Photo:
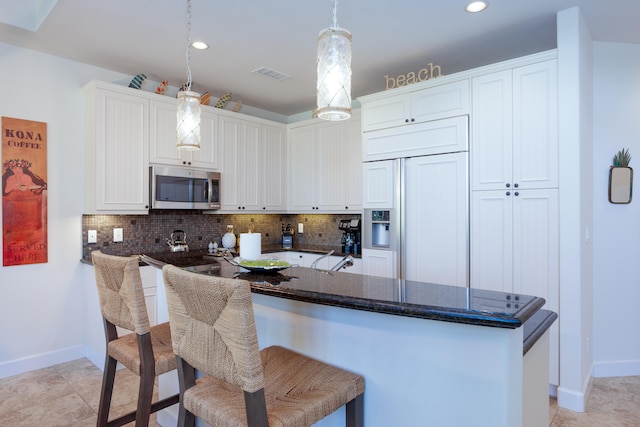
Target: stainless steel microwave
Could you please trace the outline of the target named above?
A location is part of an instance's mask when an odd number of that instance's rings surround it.
[[[212,210],[220,209],[220,173],[187,168],[158,166],[150,166],[150,203],[151,209],[189,209]]]

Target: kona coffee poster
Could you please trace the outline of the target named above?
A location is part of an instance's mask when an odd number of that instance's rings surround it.
[[[43,263],[48,262],[47,235],[47,123],[2,117],[2,215],[3,237],[3,266]]]

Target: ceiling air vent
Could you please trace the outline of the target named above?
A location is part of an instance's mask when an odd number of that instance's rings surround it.
[[[290,78],[290,76],[266,67],[261,67],[251,71],[258,74],[278,81],[282,81]]]

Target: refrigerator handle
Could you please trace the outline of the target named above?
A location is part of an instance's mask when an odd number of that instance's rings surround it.
[[[394,204],[396,213],[395,223],[396,235],[396,251],[397,273],[399,279],[406,279],[406,246],[404,237],[406,232],[406,218],[405,199],[406,201],[405,189],[406,185],[405,180],[405,165],[406,159],[402,158],[396,160],[396,164],[394,169],[396,187]]]

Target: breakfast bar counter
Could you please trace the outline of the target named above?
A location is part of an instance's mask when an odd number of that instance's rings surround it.
[[[182,253],[155,253],[141,256],[141,272],[151,318],[160,323],[169,320],[161,267],[168,263],[202,274],[244,279],[250,282],[260,348],[281,345],[362,375],[365,379],[365,425],[371,427],[432,425],[509,427],[548,426],[549,362],[549,327],[558,318],[556,314],[543,308],[545,301],[538,297],[298,267],[286,268],[276,272],[249,272],[218,257],[195,251]],[[92,264],[83,259],[85,267],[87,324],[86,328],[87,357],[101,368],[104,357],[104,340]],[[175,371],[158,377],[160,397],[174,394],[178,387]],[[165,426],[176,425],[178,407],[170,407],[158,413],[158,422]],[[317,427],[344,426],[344,414],[342,409],[318,422]]]
[[[251,283],[260,348],[278,344],[360,374],[365,378],[365,426],[473,425],[478,426],[548,426],[548,373],[549,339],[547,330],[557,317],[555,313],[541,309],[546,301],[537,297],[465,288],[295,267],[267,273],[249,272],[222,259],[210,257],[203,263],[197,257],[154,254],[140,258],[157,268],[158,323],[168,320],[161,270],[162,264],[171,263],[197,273],[245,279]],[[343,426],[344,408],[319,422],[316,426]],[[168,395],[177,389],[177,379],[160,377],[160,395]],[[162,425],[175,425],[177,411],[171,408],[157,415]]]

